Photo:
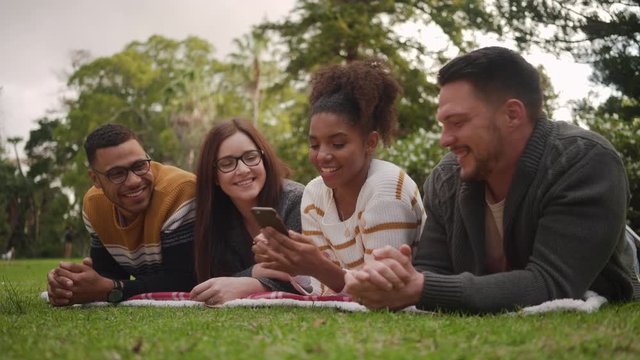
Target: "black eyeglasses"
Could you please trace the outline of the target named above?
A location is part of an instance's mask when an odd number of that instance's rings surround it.
[[[128,177],[129,172],[133,172],[136,176],[142,176],[148,173],[150,169],[150,164],[151,160],[149,157],[148,159],[140,160],[134,162],[131,166],[127,167],[114,167],[103,173],[92,167],[93,171],[106,177],[110,181],[115,184],[120,184],[125,182]]]
[[[257,166],[261,161],[263,154],[263,150],[250,150],[245,152],[241,155],[237,157],[232,156],[228,156],[218,159],[215,163],[214,167],[220,171],[224,173],[228,173],[234,171],[237,167],[239,159],[246,165],[250,167]]]

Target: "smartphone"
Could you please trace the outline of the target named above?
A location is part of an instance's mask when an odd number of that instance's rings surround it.
[[[284,235],[288,235],[288,231],[282,220],[278,214],[275,209],[268,207],[253,207],[252,212],[254,216],[258,223],[262,228],[270,226]]]

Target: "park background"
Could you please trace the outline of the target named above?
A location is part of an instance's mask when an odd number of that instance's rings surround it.
[[[554,84],[551,77],[563,61],[537,61],[545,89],[545,108],[549,117],[569,120],[600,133],[611,141],[625,160],[632,196],[627,220],[636,231],[640,230],[640,145],[640,36],[640,1],[582,1],[572,5],[562,1],[497,0],[447,1],[386,0],[262,1],[196,1],[35,1],[3,2],[0,6],[0,65],[0,252],[15,246],[18,258],[62,256],[64,230],[69,225],[76,231],[74,256],[87,254],[88,241],[81,217],[81,198],[90,185],[82,143],[92,128],[107,122],[120,122],[139,132],[152,159],[193,170],[202,137],[217,121],[234,116],[248,117],[263,131],[285,161],[295,170],[293,177],[304,184],[316,174],[307,160],[306,126],[308,79],[313,71],[326,64],[343,63],[374,55],[387,59],[405,89],[399,105],[400,130],[393,146],[379,150],[379,156],[402,166],[419,185],[444,153],[437,143],[439,130],[434,118],[438,92],[434,79],[439,67],[457,55],[483,45],[498,44],[524,52],[527,58],[566,59],[589,66],[591,83],[572,80]],[[45,49],[56,56],[49,61],[41,47],[28,59],[13,57],[31,46],[24,34],[61,34],[47,38]],[[34,72],[29,89],[16,87],[11,80],[23,73]],[[567,102],[565,93],[574,90],[584,96]],[[23,102],[15,101],[19,91],[34,95]],[[44,88],[47,101],[35,96]],[[160,23],[153,21],[154,15],[167,19]],[[41,64],[48,64],[44,75]]]

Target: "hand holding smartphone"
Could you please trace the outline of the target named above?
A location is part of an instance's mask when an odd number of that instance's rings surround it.
[[[258,223],[262,228],[267,227],[271,227],[284,235],[288,235],[288,231],[281,218],[277,213],[275,209],[268,207],[253,207],[251,211]]]

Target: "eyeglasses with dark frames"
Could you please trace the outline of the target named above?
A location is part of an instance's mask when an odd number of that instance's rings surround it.
[[[256,166],[261,162],[264,152],[256,149],[247,151],[237,157],[231,156],[227,156],[219,159],[215,162],[214,167],[218,170],[224,173],[228,173],[234,171],[237,167],[239,159],[246,165],[250,167]]]
[[[105,172],[101,172],[93,168],[91,169],[95,172],[106,177],[110,181],[115,184],[121,184],[125,182],[128,178],[129,172],[133,172],[136,176],[142,176],[148,173],[150,169],[150,165],[151,159],[147,157],[147,159],[135,161],[131,166],[127,167],[120,167],[120,166],[112,168]]]

